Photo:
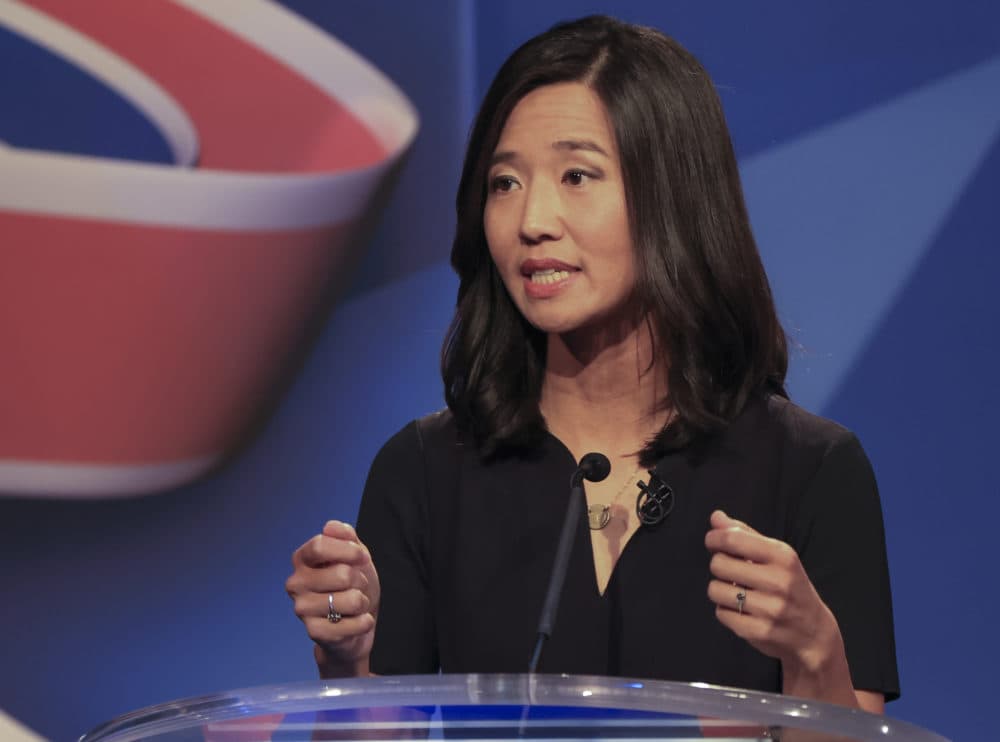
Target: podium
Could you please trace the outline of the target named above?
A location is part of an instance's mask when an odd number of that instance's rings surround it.
[[[457,674],[453,675],[417,675],[310,682],[259,687],[174,701],[129,713],[103,724],[80,738],[80,742],[151,740],[158,742],[281,742],[324,740],[389,740],[412,739],[495,740],[776,740],[811,742],[897,742],[947,742],[945,738],[905,722],[829,704],[774,694],[708,685],[594,676]]]

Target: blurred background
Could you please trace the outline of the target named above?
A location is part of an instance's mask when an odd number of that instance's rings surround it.
[[[995,535],[1000,489],[991,464],[1000,409],[998,332],[1000,259],[1000,5],[972,0],[811,3],[747,3],[634,0],[616,2],[428,0],[424,3],[287,0],[281,4],[343,42],[394,81],[418,112],[420,129],[375,220],[358,235],[315,319],[290,356],[284,376],[226,464],[195,483],[140,497],[41,497],[23,492],[0,497],[0,708],[53,740],[71,739],[114,715],[178,697],[314,677],[311,648],[283,590],[291,553],[329,518],[353,520],[370,460],[383,442],[409,420],[444,406],[436,362],[457,286],[447,262],[453,224],[452,204],[468,127],[492,74],[517,44],[559,20],[599,11],[662,29],[688,47],[707,67],[720,91],[741,165],[754,228],[786,327],[796,344],[790,376],[792,399],[857,431],[876,467],[886,521],[903,697],[887,713],[958,739],[980,738],[987,727],[998,651]],[[161,162],[166,146],[139,117],[73,66],[59,67],[17,33],[0,24],[0,145]],[[0,384],[16,397],[17,346],[4,348]],[[0,294],[0,325],[33,321]],[[17,125],[47,106],[46,127]],[[0,232],[0,274],[14,238]],[[102,0],[90,12],[114,12],[115,4]],[[80,135],[82,110],[91,128]]]

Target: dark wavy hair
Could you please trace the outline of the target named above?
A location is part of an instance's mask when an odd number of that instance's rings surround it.
[[[483,224],[489,163],[511,109],[528,93],[546,84],[582,82],[597,94],[609,114],[619,152],[637,273],[635,300],[652,333],[655,358],[667,368],[668,389],[660,407],[675,410],[672,421],[641,450],[641,461],[648,466],[665,452],[703,440],[735,419],[752,396],[769,392],[786,396],[787,343],[749,223],[735,156],[719,98],[706,71],[689,52],[661,32],[599,15],[559,24],[524,44],[503,64],[487,92],[471,132],[456,201],[457,226],[450,260],[460,279],[456,312],[441,352],[446,401],[461,429],[471,434],[484,457],[536,444],[546,429],[539,407],[546,352],[546,337],[523,318],[511,300],[490,257]]]

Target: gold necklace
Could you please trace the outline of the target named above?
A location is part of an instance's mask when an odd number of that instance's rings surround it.
[[[616,503],[629,486],[635,482],[641,469],[641,464],[638,464],[630,476],[607,504],[600,504],[588,505],[587,509],[588,525],[591,530],[602,530],[611,522],[611,506]]]

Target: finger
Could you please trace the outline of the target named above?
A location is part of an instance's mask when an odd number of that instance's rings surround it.
[[[329,520],[323,525],[322,534],[333,538],[360,543],[360,541],[355,530],[351,524],[336,520]]]
[[[359,637],[372,630],[375,624],[375,618],[368,612],[355,616],[345,617],[337,623],[330,622],[326,617],[307,617],[304,621],[307,633],[312,640],[327,646]]]
[[[717,605],[716,610],[716,619],[739,637],[752,642],[758,642],[773,641],[776,637],[775,625],[767,618],[750,614],[745,611],[742,615],[737,612]]]
[[[746,612],[742,614],[717,606],[716,611],[717,620],[740,637],[748,641],[760,651],[770,656],[779,658],[795,650],[791,648],[801,644],[802,638],[792,627],[775,621],[769,617]]]
[[[294,609],[297,616],[302,620],[319,617],[328,619],[330,608],[331,596],[334,610],[343,618],[358,616],[369,611],[370,603],[368,596],[362,591],[354,588],[346,590],[332,592],[324,594],[310,592],[296,596]]]
[[[780,598],[765,592],[753,589],[741,584],[734,585],[731,583],[713,579],[709,584],[708,591],[708,597],[719,608],[730,611],[738,615],[753,616],[766,619],[771,623],[780,613],[785,602]],[[741,612],[739,595],[743,596]]]
[[[747,600],[751,590],[745,586],[717,580],[711,580],[708,587],[708,597],[718,607],[739,613],[748,614]]]
[[[710,517],[710,523],[713,528],[728,528],[737,527],[752,533],[757,533],[757,531],[744,522],[729,516],[725,511],[719,510],[714,510]]]
[[[370,580],[363,568],[345,564],[337,564],[314,568],[306,567],[300,565],[286,582],[286,591],[294,600],[296,596],[308,593],[324,593],[335,592],[355,588],[367,592],[370,585]]]
[[[790,591],[793,583],[793,572],[772,563],[755,562],[732,556],[724,552],[717,552],[712,556],[709,566],[711,574],[720,581],[731,584],[743,585],[755,590],[786,596]]]
[[[369,579],[362,568],[346,564],[334,564],[315,569],[303,567],[298,572],[299,578],[297,582],[298,592],[306,592],[325,593],[341,591],[355,588],[367,592],[370,584]]]
[[[727,553],[735,557],[760,563],[769,563],[791,565],[797,557],[791,547],[779,540],[766,537],[755,532],[751,532],[739,527],[709,530],[705,537],[705,545],[710,551]]]
[[[333,537],[323,534],[319,534],[308,541],[299,548],[293,556],[293,565],[303,564],[307,566],[316,567],[331,563],[362,564],[369,560],[368,551],[357,541]]]

